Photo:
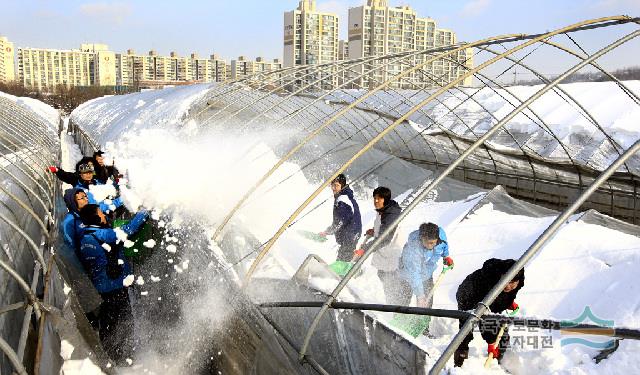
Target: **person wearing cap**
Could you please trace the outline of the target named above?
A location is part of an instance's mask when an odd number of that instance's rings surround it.
[[[56,175],[56,177],[64,183],[66,183],[72,186],[77,186],[79,179],[79,165],[90,163],[93,165],[94,161],[93,157],[89,157],[85,156],[81,160],[77,162],[75,168],[75,172],[70,172],[66,171],[61,168],[54,166],[48,166],[47,169],[50,172]]]
[[[378,276],[382,283],[386,302],[390,304],[400,304],[398,297],[399,285],[398,270],[402,247],[393,245],[392,241],[396,232],[396,226],[387,237],[383,238],[378,247],[372,255],[372,264],[377,270]],[[367,230],[365,236],[370,239],[363,244],[361,249],[355,250],[354,261],[368,251],[371,245],[400,215],[402,211],[399,205],[391,196],[391,191],[388,187],[378,186],[372,193],[374,207],[377,213],[374,223],[374,227]]]
[[[433,273],[437,266],[439,259],[442,259],[444,266],[453,266],[453,260],[449,255],[449,251],[446,234],[442,228],[433,223],[422,223],[418,229],[410,234],[407,241],[402,250],[399,273],[400,279],[400,284],[399,297],[401,305],[409,305],[412,295],[416,295],[417,307],[431,308],[433,303],[433,293],[430,293],[433,286]],[[428,294],[432,294],[428,300],[427,299]]]
[[[456,296],[459,310],[464,311],[473,310],[517,261],[510,259],[501,259],[493,258],[485,261],[481,269],[476,270],[467,276],[457,289]],[[525,278],[524,269],[521,269],[515,277],[511,280],[494,301],[488,306],[491,312],[498,314],[506,310],[519,310],[518,304],[514,301],[518,292],[524,285]],[[488,343],[488,352],[500,362],[504,353],[509,347],[509,339],[508,329],[505,329],[500,341],[497,346],[494,345],[499,331],[498,322],[486,320],[478,322],[482,338]],[[470,332],[454,353],[454,365],[459,368],[468,356],[469,344],[473,338],[473,332]],[[459,326],[463,327],[464,321],[460,321]]]
[[[105,164],[103,154],[104,156],[104,152],[100,150],[93,153],[95,175],[95,179],[102,184],[106,184],[111,177],[116,184],[119,174],[117,168],[113,165],[109,166]]]
[[[79,211],[85,206],[89,204],[87,194],[81,188],[73,188],[65,190],[64,199],[68,212],[63,219],[61,227],[62,227],[64,242],[75,251],[79,250],[80,242],[84,233],[84,226],[80,217]]]
[[[353,192],[346,182],[346,178],[344,174],[339,174],[331,183],[331,188],[334,195],[333,216],[332,224],[324,231],[319,233],[320,236],[334,235],[339,247],[337,256],[337,260],[347,262],[352,260],[362,229],[361,217],[358,204],[354,198]]]
[[[121,198],[117,197],[109,201],[97,201],[90,190],[90,185],[105,185],[98,182],[94,177],[94,169],[92,163],[88,163],[79,165],[79,179],[78,183],[75,187],[83,190],[86,194],[88,199],[88,203],[93,204],[98,204],[103,212],[112,212],[114,211],[123,204]]]
[[[86,226],[80,245],[78,256],[91,281],[103,299],[100,309],[99,318],[100,324],[99,335],[105,349],[112,359],[121,363],[126,358],[130,356],[133,349],[132,341],[133,323],[130,303],[128,295],[128,285],[125,285],[125,280],[131,273],[131,267],[124,255],[124,245],[108,222],[106,216],[97,204],[88,204],[80,210],[80,218]],[[131,221],[119,228],[129,236],[138,232],[142,227],[149,216],[147,211],[142,210],[135,215]]]

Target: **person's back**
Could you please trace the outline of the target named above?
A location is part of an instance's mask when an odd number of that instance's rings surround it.
[[[131,268],[124,254],[123,238],[119,238],[115,230],[109,227],[105,215],[100,209],[98,205],[89,204],[80,211],[80,216],[87,228],[81,241],[79,256],[84,267],[103,300],[99,314],[99,334],[106,351],[113,360],[120,364],[127,358],[131,356],[133,349],[133,329],[132,312],[128,294],[128,287],[125,283],[125,279],[131,274]],[[137,213],[130,222],[120,228],[128,235],[135,234],[142,226],[149,215],[145,210]]]
[[[80,244],[79,256],[86,270],[98,292],[103,293],[110,292],[124,287],[123,282],[126,277],[131,274],[131,268],[128,261],[124,255],[124,249],[123,242],[119,240],[115,230],[109,227],[105,220],[105,223],[98,224],[92,223],[86,226],[83,237]],[[132,220],[121,228],[128,236],[138,232],[149,215],[144,211],[136,214]]]
[[[498,282],[502,276],[516,262],[511,259],[504,260],[492,258],[484,262],[482,268],[475,271],[468,275],[459,286],[456,295],[459,310],[471,310],[477,307],[478,302],[481,302],[488,293]],[[520,281],[517,287],[508,293],[503,290],[489,307],[492,312],[497,313],[504,311],[510,307],[518,292],[524,285],[524,270],[521,271],[516,278]]]
[[[482,268],[475,271],[468,275],[459,286],[456,295],[459,310],[464,311],[475,309],[477,306],[510,268],[515,264],[515,260],[511,259],[504,260],[492,258],[484,262]],[[478,325],[482,337],[488,344],[488,351],[500,362],[504,353],[509,347],[509,335],[508,330],[505,326],[500,342],[496,344],[499,328],[496,321],[485,320]],[[506,310],[517,310],[518,306],[515,300],[518,292],[524,285],[524,268],[512,279],[494,301],[488,307],[494,313],[500,313]],[[469,344],[473,338],[473,331],[467,335],[454,354],[454,365],[460,367],[468,356]],[[464,322],[460,321],[461,328]]]

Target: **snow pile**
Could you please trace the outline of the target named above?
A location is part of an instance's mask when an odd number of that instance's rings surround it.
[[[125,95],[107,96],[91,100],[82,104],[71,113],[71,120],[75,123],[81,125],[97,143],[103,145],[108,141],[113,141],[126,132],[150,127],[154,128],[161,127],[174,127],[180,124],[186,117],[192,105],[203,97],[212,84],[199,84],[158,90],[151,90],[133,94]]]

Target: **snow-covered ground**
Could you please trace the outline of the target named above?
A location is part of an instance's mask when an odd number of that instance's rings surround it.
[[[178,124],[180,118],[200,93],[196,88],[177,88],[165,97],[155,92],[95,100],[73,112],[72,119],[92,133],[103,143],[110,142],[108,151],[121,171],[126,171],[129,183],[122,193],[128,205],[134,211],[140,204],[167,213],[172,219],[171,226],[178,229],[186,219],[196,219],[210,238],[217,224],[250,186],[278,160],[285,134],[267,131],[248,137],[235,138]],[[640,265],[640,239],[605,227],[574,220],[566,224],[526,267],[526,284],[517,299],[525,316],[571,320],[579,317],[587,305],[600,319],[613,320],[616,326],[640,327],[640,292],[634,276]],[[445,228],[456,265],[435,293],[434,307],[455,308],[455,291],[460,282],[489,258],[518,258],[554,218],[550,216],[537,218],[518,213],[501,212],[490,204],[484,204],[468,215],[485,193],[480,193],[462,200],[427,202],[419,206],[401,225],[398,243],[422,222],[432,221]],[[520,374],[613,374],[640,371],[640,359],[636,354],[640,347],[637,341],[625,340],[610,358],[597,365],[590,359],[596,351],[582,346],[562,346],[562,336],[557,332],[518,332],[512,330],[511,337],[521,337],[525,344],[506,354],[502,369],[495,364],[489,373],[503,374],[505,369]],[[267,241],[290,214],[317,187],[318,182],[301,173],[298,164],[291,162],[284,164],[238,213],[232,222],[261,242]],[[333,240],[320,244],[305,239],[297,233],[298,229],[321,231],[331,222],[331,194],[328,189],[308,206],[313,207],[330,198],[286,231],[259,268],[256,277],[290,278],[305,258],[313,252],[329,263],[335,259],[336,247]],[[368,302],[384,302],[382,287],[371,264],[365,264],[365,273],[349,283],[350,294],[341,297]],[[457,331],[457,321],[434,318],[431,331],[438,337],[434,340],[421,337],[413,341],[436,358]],[[476,374],[482,372],[486,346],[478,336],[472,344],[471,357],[462,368],[453,370],[457,374]],[[371,227],[375,215],[370,197],[372,187],[362,184],[357,189],[365,229]],[[147,112],[146,104],[162,98],[163,113],[183,114],[165,122],[162,116]],[[330,280],[311,280],[319,289],[330,290],[336,283]],[[212,242],[211,247],[222,257],[228,256]],[[383,314],[375,314],[383,323],[390,318]],[[327,177],[330,171],[315,171]],[[246,245],[245,254],[255,250]],[[394,196],[407,193],[394,190]],[[549,348],[542,348],[542,340],[548,344]],[[292,174],[285,183],[276,184]],[[167,251],[167,258],[173,258],[172,252]]]

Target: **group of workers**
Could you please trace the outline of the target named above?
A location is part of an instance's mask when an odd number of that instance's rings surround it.
[[[133,324],[126,279],[131,275],[131,267],[124,253],[125,238],[138,232],[149,216],[143,209],[117,231],[113,227],[114,212],[122,206],[122,201],[117,195],[101,201],[96,200],[91,191],[92,185],[113,184],[118,192],[119,173],[115,166],[105,165],[102,151],[97,151],[90,157],[84,157],[77,163],[75,172],[68,172],[54,166],[47,168],[61,180],[74,186],[63,193],[68,212],[62,223],[64,241],[75,253],[102,299],[97,319],[99,336],[109,356],[120,363],[131,355],[133,348],[132,340]],[[443,228],[433,223],[422,223],[418,229],[410,233],[403,247],[393,246],[396,227],[386,236],[381,238],[371,261],[382,283],[387,304],[409,305],[414,295],[418,307],[432,308],[433,302],[433,274],[441,259],[444,267],[452,267],[454,262],[450,255],[447,237]],[[373,192],[373,205],[377,213],[373,228],[367,229],[362,245],[358,247],[362,229],[360,209],[344,175],[340,174],[331,184],[334,199],[332,224],[319,236],[333,235],[338,245],[337,261],[353,262],[370,250],[373,243],[398,219],[402,212],[400,205],[393,199],[390,189],[378,186]],[[459,310],[471,310],[478,304],[515,262],[514,260],[489,259],[477,270],[466,277],[457,290],[456,297]],[[508,284],[489,307],[493,313],[517,309],[516,295],[524,285],[524,269]],[[500,361],[504,352],[509,346],[509,335],[506,329],[497,344],[497,330],[485,322],[479,326],[483,339],[489,344],[487,351]],[[455,366],[460,366],[468,356],[469,344],[473,337],[471,332],[454,354]]]
[[[388,235],[381,239],[373,254],[371,263],[376,269],[383,286],[386,302],[395,305],[409,305],[414,295],[418,307],[431,308],[433,304],[433,274],[442,258],[443,267],[452,267],[454,263],[450,255],[446,234],[443,228],[433,223],[422,223],[418,229],[410,233],[403,247],[392,245],[397,227],[393,228]],[[371,249],[371,245],[396,221],[403,211],[398,203],[391,198],[391,190],[385,187],[377,187],[373,192],[373,205],[377,213],[373,228],[366,230],[362,246],[358,247],[358,242],[361,236],[362,224],[359,207],[344,175],[340,174],[331,183],[334,199],[332,224],[325,230],[319,233],[320,236],[334,235],[338,246],[337,261],[354,262]],[[492,258],[484,262],[483,267],[469,274],[459,286],[456,295],[458,310],[465,311],[474,309],[516,262],[512,259],[505,260]],[[524,269],[508,284],[488,308],[494,313],[500,313],[506,310],[517,311],[518,306],[515,300],[518,292],[524,285]],[[481,335],[488,344],[487,352],[500,362],[509,344],[509,334],[505,327],[498,343],[499,330],[492,324],[486,321],[479,324]],[[473,338],[473,333],[469,333],[454,355],[455,366],[461,366],[468,356],[469,344]]]
[[[102,151],[97,151],[91,156],[85,156],[77,163],[75,172],[68,172],[54,166],[47,167],[49,171],[55,174],[60,180],[73,186],[64,192],[64,198],[68,211],[62,222],[62,230],[64,241],[75,254],[81,263],[86,273],[102,299],[95,323],[98,329],[100,339],[108,355],[116,362],[122,364],[130,357],[133,350],[133,323],[128,291],[130,283],[125,280],[132,274],[130,263],[124,254],[124,245],[127,238],[140,230],[149,216],[146,210],[141,210],[127,223],[115,230],[112,223],[117,211],[121,209],[123,203],[118,194],[118,183],[120,175],[115,167],[105,165]],[[96,200],[92,191],[92,186],[113,184],[116,195],[100,201]]]

